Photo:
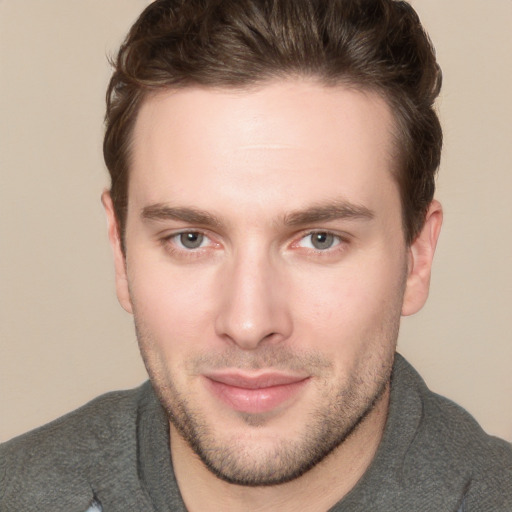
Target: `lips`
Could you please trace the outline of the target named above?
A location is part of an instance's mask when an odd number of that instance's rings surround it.
[[[258,375],[249,375],[236,372],[223,372],[205,375],[206,384],[213,395],[229,407],[237,411],[255,414],[269,412],[291,402],[300,392],[309,379],[307,376],[285,374],[281,373],[266,373]]]

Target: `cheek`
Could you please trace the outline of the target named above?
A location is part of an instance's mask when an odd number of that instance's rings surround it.
[[[349,353],[373,343],[376,338],[382,338],[381,332],[388,329],[389,324],[399,320],[403,293],[404,267],[399,258],[387,258],[382,256],[362,259],[356,263],[339,267],[336,271],[298,274],[295,278],[295,288],[291,296],[297,297],[295,317],[298,333],[311,331],[310,335],[315,337],[322,348],[329,351],[339,351],[341,345]]]
[[[200,272],[173,266],[163,262],[134,254],[132,266],[128,261],[128,276],[130,284],[130,295],[134,307],[135,319],[140,329],[150,334],[151,340],[165,351],[181,351],[195,345],[194,340],[207,336],[210,331],[213,309],[214,281],[212,271]]]

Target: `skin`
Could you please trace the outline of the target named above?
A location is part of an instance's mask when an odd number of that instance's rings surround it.
[[[103,195],[115,259],[117,291],[122,307],[134,314],[141,351],[152,382],[170,416],[171,452],[179,488],[189,510],[325,510],[342,498],[356,483],[371,462],[384,430],[389,398],[389,382],[401,314],[410,315],[420,309],[427,298],[431,265],[442,217],[440,204],[432,202],[423,230],[410,248],[405,244],[398,189],[393,176],[393,117],[386,103],[379,96],[338,86],[328,88],[308,80],[277,81],[249,91],[195,88],[161,92],[147,99],[141,108],[134,131],[124,255],[109,193]],[[233,396],[233,388],[211,385],[216,372],[256,379],[277,373],[301,382],[269,408],[265,389],[246,393],[249,412],[224,398]]]

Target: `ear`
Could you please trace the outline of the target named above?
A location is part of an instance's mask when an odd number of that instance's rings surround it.
[[[443,213],[441,204],[437,200],[433,200],[428,209],[424,225],[421,231],[409,248],[408,255],[408,273],[402,309],[402,315],[406,316],[411,315],[419,311],[425,303],[428,297],[430,282],[432,263],[443,219]]]
[[[111,196],[109,191],[105,190],[101,197],[102,203],[106,212],[108,227],[108,235],[114,258],[115,273],[116,291],[119,303],[129,313],[133,313],[129,292],[128,281],[127,277],[125,256],[123,252],[119,225],[115,213]]]

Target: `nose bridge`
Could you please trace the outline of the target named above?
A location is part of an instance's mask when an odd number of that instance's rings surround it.
[[[243,349],[250,350],[255,348],[264,341],[272,340],[276,342],[289,336],[291,327],[291,322],[285,301],[281,298],[283,294],[281,272],[278,264],[271,256],[269,251],[256,244],[252,244],[237,250],[234,254],[225,274],[221,292],[223,296],[217,319],[217,332],[221,337],[226,337]]]

